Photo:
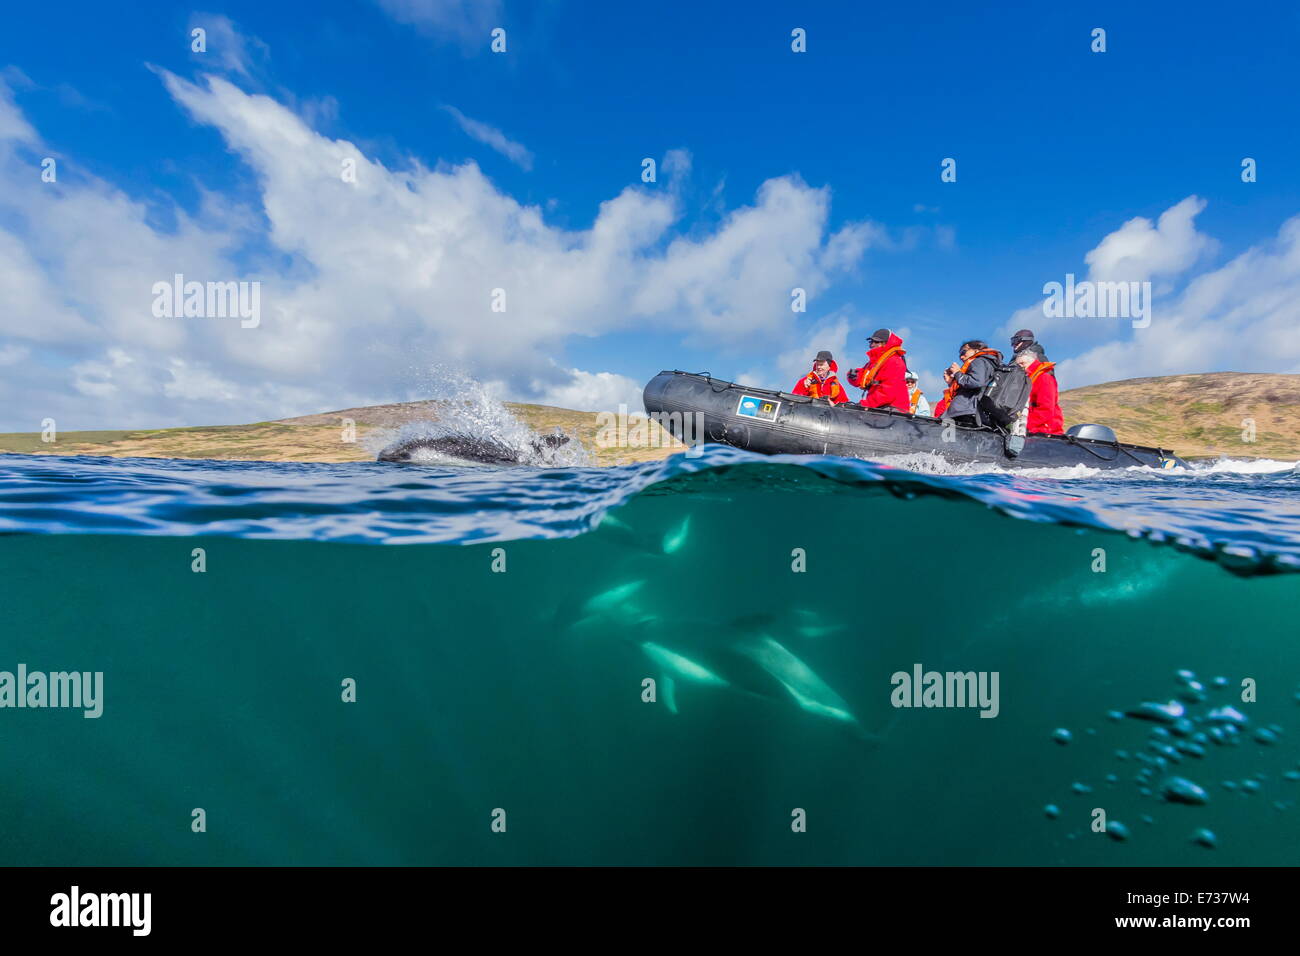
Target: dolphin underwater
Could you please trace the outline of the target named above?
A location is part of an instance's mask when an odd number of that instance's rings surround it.
[[[652,554],[674,554],[682,549],[690,539],[691,531],[691,516],[687,514],[678,524],[661,535],[656,532],[648,532],[635,529],[612,513],[606,511],[600,518],[596,526],[599,530],[607,535],[611,541],[630,548]]]
[[[635,645],[658,670],[657,689],[669,713],[680,714],[680,689],[689,685],[729,691],[794,706],[805,713],[835,722],[860,739],[870,741],[881,739],[864,728],[843,698],[794,653],[763,631],[781,623],[776,614],[749,614],[727,621],[706,622],[666,619],[638,605],[645,580],[631,580],[606,589],[565,614],[557,612],[556,624],[571,632],[579,632],[590,638],[606,634]]]
[[[639,642],[640,649],[659,669],[664,704],[672,714],[679,714],[679,685],[691,684],[708,687],[729,688],[745,695],[794,705],[803,712],[838,723],[862,739],[877,739],[862,726],[845,701],[803,661],[769,635],[761,634],[741,638],[711,647],[668,639],[661,635]]]
[[[572,440],[570,436],[560,433],[539,436],[529,441],[525,449],[515,448],[494,438],[463,434],[453,433],[435,437],[418,437],[401,440],[380,451],[376,460],[383,462],[406,463],[417,461],[421,452],[482,464],[499,465],[514,465],[545,460],[547,454],[565,446]]]

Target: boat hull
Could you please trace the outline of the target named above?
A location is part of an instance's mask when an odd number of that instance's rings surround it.
[[[1164,449],[1062,436],[1028,436],[1018,455],[1009,456],[1004,434],[990,429],[963,427],[932,418],[901,413],[892,409],[867,409],[854,403],[831,406],[827,401],[765,389],[750,388],[699,374],[664,370],[646,385],[643,396],[646,413],[656,416],[674,436],[690,444],[701,441],[725,444],[764,454],[819,454],[875,459],[922,453],[931,454],[951,463],[977,463],[1013,468],[1052,468],[1082,465],[1094,468],[1154,467],[1165,468],[1186,465],[1179,457]]]

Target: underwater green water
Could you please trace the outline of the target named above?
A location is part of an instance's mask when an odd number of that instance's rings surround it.
[[[1294,624],[1300,575],[1239,578],[1205,560],[1117,535],[1009,519],[966,500],[900,498],[805,482],[783,487],[701,479],[686,493],[661,486],[615,510],[616,522],[573,538],[470,545],[375,546],[234,538],[48,535],[0,537],[4,606],[0,669],[103,671],[104,715],[85,720],[77,710],[0,710],[0,865],[805,864],[1294,864],[1300,844],[1300,782],[1283,776],[1298,767],[1300,655]],[[1276,743],[1210,747],[1175,768],[1210,792],[1206,806],[1173,805],[1139,793],[1134,760],[1117,760],[1114,750],[1141,751],[1153,725],[1105,714],[1174,697],[1178,668],[1231,681],[1209,697],[1284,731]],[[737,671],[728,686],[677,680],[674,715],[663,699],[642,701],[643,679],[664,676],[642,645],[648,640],[695,660],[761,635],[775,639],[846,703],[860,731],[787,695],[742,692],[756,672]],[[927,669],[999,673],[999,716],[986,720],[973,708],[893,708],[891,673]],[[1130,828],[1124,843],[1088,830],[1094,807]],[[1265,775],[1251,795],[1221,789],[1221,784]],[[1217,833],[1215,850],[1188,842],[1199,826]],[[1241,679],[1257,681],[1257,701],[1240,701]],[[192,548],[206,549],[206,572],[192,572]],[[206,833],[191,832],[192,809],[206,811]],[[356,702],[341,700],[344,678],[356,680]],[[1095,547],[1106,549],[1106,572],[1093,572]],[[795,548],[805,549],[807,571],[791,570]],[[795,808],[806,811],[806,832],[791,830]],[[492,832],[494,809],[505,810],[506,831]],[[1057,727],[1072,731],[1067,747],[1051,740]],[[591,601],[622,585],[624,600]]]

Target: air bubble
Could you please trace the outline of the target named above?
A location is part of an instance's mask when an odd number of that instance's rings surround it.
[[[1209,796],[1203,788],[1186,778],[1175,776],[1164,779],[1161,785],[1161,794],[1167,801],[1180,803],[1200,805],[1209,802]]]
[[[1163,723],[1169,723],[1185,715],[1186,708],[1180,701],[1172,700],[1165,703],[1145,702],[1127,712],[1127,716]]]

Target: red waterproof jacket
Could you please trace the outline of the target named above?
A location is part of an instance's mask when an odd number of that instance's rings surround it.
[[[872,348],[868,351],[866,365],[849,371],[849,383],[856,388],[866,388],[866,395],[859,404],[869,408],[893,407],[905,413],[910,411],[910,394],[905,379],[907,369],[904,357],[906,353],[902,348],[902,339],[892,332],[885,345]]]
[[[830,370],[824,378],[820,378],[812,371],[806,376],[798,381],[790,392],[796,395],[809,395],[814,398],[826,398],[833,404],[844,403],[848,401],[848,397],[836,376],[838,369],[837,363],[833,361],[829,363]]]
[[[1053,370],[1056,363],[1037,361],[1029,366],[1027,372],[1031,386],[1027,422],[1028,433],[1051,434],[1060,434],[1064,432],[1063,417],[1058,401],[1058,384]]]

